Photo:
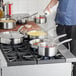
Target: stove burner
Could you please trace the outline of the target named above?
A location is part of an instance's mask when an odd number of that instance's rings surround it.
[[[30,50],[30,48],[25,48],[21,47],[23,48],[18,48],[18,51],[21,52],[25,52]]]
[[[36,55],[36,58],[39,60],[50,60],[61,59],[65,59],[63,55],[59,52],[54,56],[52,57],[44,56]]]
[[[3,49],[5,53],[8,53],[12,51],[11,49]]]
[[[55,58],[57,59],[62,58],[60,59],[64,59],[64,56],[59,53],[57,54],[56,54]]]
[[[8,52],[7,57],[10,62],[16,61],[17,59],[17,55],[14,53],[9,53]]]
[[[8,58],[10,62],[16,61],[17,58],[15,57],[10,57]]]
[[[34,58],[33,55],[24,55],[21,57],[25,60],[32,60]]]
[[[38,60],[52,60],[56,58],[53,57],[48,57],[42,56],[38,56]]]

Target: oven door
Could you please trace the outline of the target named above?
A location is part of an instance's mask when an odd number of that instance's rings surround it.
[[[72,67],[71,69],[72,65],[71,63],[55,63],[53,64],[47,64],[35,65],[31,65],[21,66],[17,66],[3,67],[2,70],[2,76],[71,76]]]

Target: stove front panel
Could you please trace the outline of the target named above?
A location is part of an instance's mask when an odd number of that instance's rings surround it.
[[[2,76],[71,76],[72,66],[72,64],[70,63],[57,63],[53,64],[48,64],[34,65],[21,66],[17,66],[7,67],[2,68]]]

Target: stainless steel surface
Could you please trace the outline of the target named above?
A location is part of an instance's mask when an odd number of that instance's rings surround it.
[[[47,21],[47,17],[43,15],[38,15],[40,16],[36,16],[34,19],[35,23],[40,24],[45,24]]]
[[[23,18],[25,19],[20,19],[15,22],[18,24],[26,24],[28,20],[28,18]]]
[[[14,29],[12,28],[16,27],[16,21],[15,20],[11,20],[4,18],[0,20],[0,28],[3,29]]]
[[[15,31],[10,31],[12,32],[4,32],[0,33],[0,43],[9,44],[10,44],[13,39],[14,44],[18,44],[24,41],[23,40],[24,35],[21,34]]]
[[[17,20],[17,24],[26,24],[27,22],[28,20],[29,22],[29,18],[37,14],[39,12],[37,12],[31,15],[26,16],[26,14],[23,18],[22,16],[21,18]]]
[[[14,23],[10,22],[8,23],[3,23],[3,27],[1,28],[6,29],[14,29],[12,28],[16,27],[16,22],[12,22]]]
[[[7,17],[8,15],[8,4],[7,2],[4,6],[4,17]]]
[[[52,46],[51,48],[51,46],[47,46],[46,42],[43,42],[39,44],[38,55],[43,56],[47,56],[52,57],[56,55],[58,51],[56,47]]]
[[[58,48],[61,53],[66,59],[66,63],[69,63],[76,62],[76,56],[75,56],[71,53],[69,49],[65,49],[67,48],[63,45],[60,45]]]
[[[31,16],[28,13],[13,14],[13,16],[10,18],[15,19],[17,24],[26,24],[28,20],[28,18],[27,17]],[[24,18],[25,16],[26,18]],[[24,18],[24,19],[23,18]]]
[[[34,40],[30,40],[29,43],[30,43],[32,48],[38,48],[38,44],[43,41],[40,39],[32,39]]]
[[[36,65],[22,66],[8,67],[2,67],[2,76],[71,76],[71,73],[72,69],[71,70],[72,64],[71,63],[61,63],[57,64],[50,64],[40,65]],[[47,69],[48,69],[48,70],[47,71]]]
[[[60,35],[54,38],[50,37],[52,38],[52,42],[54,42],[63,37],[67,36],[67,34],[64,34]]]
[[[22,18],[22,19],[31,17],[39,13],[37,12],[35,13],[33,13],[33,14]]]

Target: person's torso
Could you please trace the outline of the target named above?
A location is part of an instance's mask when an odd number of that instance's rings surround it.
[[[76,25],[76,0],[59,0],[59,3],[57,11],[56,20],[55,18],[56,23],[64,25]]]

